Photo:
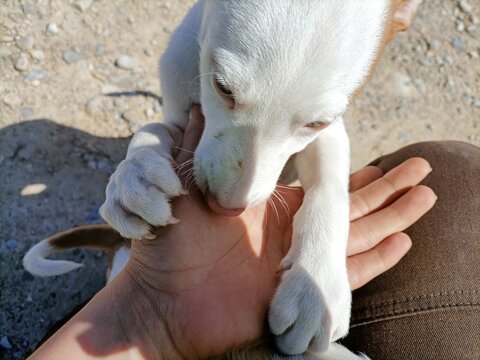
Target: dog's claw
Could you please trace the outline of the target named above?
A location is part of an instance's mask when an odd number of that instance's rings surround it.
[[[166,223],[168,225],[174,225],[180,222],[180,220],[172,216],[172,217],[169,218]]]
[[[153,240],[157,238],[157,235],[153,234],[148,234],[144,236],[143,239],[148,240]]]

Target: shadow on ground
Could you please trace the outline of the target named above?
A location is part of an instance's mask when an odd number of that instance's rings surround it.
[[[118,163],[124,158],[129,138],[102,138],[58,124],[48,119],[36,119],[9,126],[0,130],[0,290],[0,339],[2,343],[0,358],[23,359],[25,355],[43,336],[47,328],[96,292],[103,286],[105,265],[102,254],[73,250],[66,257],[85,263],[85,267],[67,275],[43,279],[34,277],[24,271],[20,261],[28,248],[41,239],[54,233],[74,226],[102,222],[97,212],[104,199],[104,190],[109,177]]]

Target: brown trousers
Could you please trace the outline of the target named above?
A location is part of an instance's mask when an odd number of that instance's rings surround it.
[[[365,286],[354,292],[351,327],[348,337],[342,341],[349,349],[364,352],[374,359],[401,360],[416,359],[455,360],[459,359],[480,360],[480,148],[461,142],[428,142],[409,146],[372,162],[384,171],[388,171],[410,157],[419,156],[425,158],[434,169],[423,183],[433,189],[439,198],[431,211],[406,231],[413,240],[412,249],[400,263]]]
[[[420,220],[406,231],[412,239],[413,245],[408,254],[393,268],[354,292],[350,333],[342,342],[352,351],[363,352],[375,360],[480,360],[480,148],[461,142],[426,142],[412,145],[372,162],[386,172],[409,158],[419,156],[428,160],[434,171],[422,182],[434,190],[438,199],[433,209]],[[276,358],[271,346],[263,344],[248,350],[228,355],[228,359],[271,359]]]

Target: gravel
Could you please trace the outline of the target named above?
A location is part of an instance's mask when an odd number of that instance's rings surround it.
[[[46,28],[46,34],[51,36],[59,34],[59,28],[57,24],[55,23],[49,23]]]
[[[465,51],[465,46],[461,37],[457,36],[452,39],[452,46],[456,49],[460,51]]]
[[[27,54],[23,53],[21,53],[14,65],[15,69],[21,72],[27,71],[27,70],[29,67],[29,59]]]
[[[115,61],[115,65],[120,68],[122,69],[129,70],[136,68],[137,64],[136,60],[131,57],[127,55],[120,55]]]
[[[79,54],[76,50],[72,49],[71,49],[64,52],[63,57],[63,59],[66,63],[71,64],[75,63],[81,60],[82,58],[81,54]]]

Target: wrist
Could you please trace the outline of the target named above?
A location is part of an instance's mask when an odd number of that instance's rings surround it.
[[[182,351],[178,347],[178,340],[171,328],[171,322],[168,317],[169,297],[161,295],[159,291],[152,291],[142,282],[138,281],[136,276],[132,276],[130,272],[124,271],[108,286],[111,306],[119,332],[118,337],[129,349],[138,349],[139,359],[170,359],[175,360],[184,358]]]

